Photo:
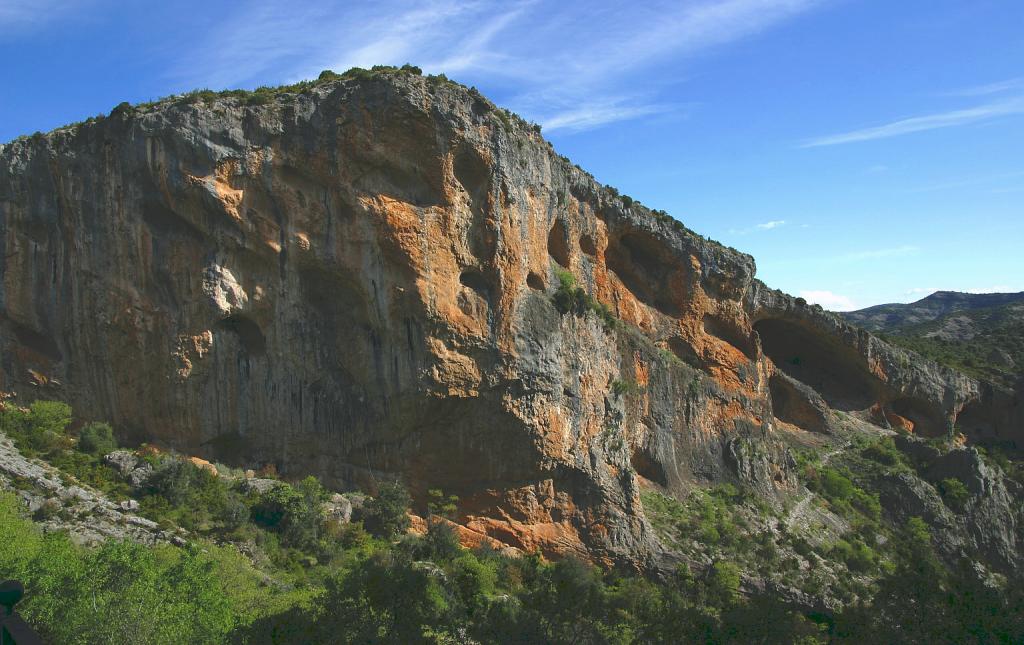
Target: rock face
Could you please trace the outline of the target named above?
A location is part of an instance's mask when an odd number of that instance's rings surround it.
[[[538,133],[466,88],[406,74],[380,74],[370,79],[331,81],[259,106],[224,97],[209,105],[167,102],[143,108],[119,108],[103,120],[0,146],[0,351],[0,388],[69,400],[84,417],[111,420],[122,434],[226,462],[272,464],[283,474],[315,473],[334,486],[373,486],[400,476],[420,499],[429,487],[460,496],[459,521],[470,530],[517,547],[650,567],[663,551],[644,516],[639,490],[647,482],[679,496],[695,484],[740,480],[767,495],[794,488],[793,462],[775,435],[786,424],[828,433],[833,410],[863,410],[879,404],[928,435],[946,433],[962,409],[983,401],[979,383],[894,349],[864,331],[754,281],[753,259],[700,237],[671,219],[617,196],[554,152]],[[597,302],[615,317],[594,315]]]
[[[145,544],[172,543],[180,537],[161,530],[157,523],[135,514],[139,508],[137,500],[126,500],[116,503],[106,498],[103,493],[76,483],[67,483],[59,470],[41,461],[26,459],[6,436],[0,432],[0,490],[12,490],[45,531],[65,531],[75,543],[94,545],[109,539],[118,540],[128,539]]]

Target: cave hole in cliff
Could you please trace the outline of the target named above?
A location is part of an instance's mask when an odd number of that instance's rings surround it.
[[[460,282],[466,289],[461,292],[458,297],[458,305],[461,311],[472,318],[482,322],[491,320],[491,304],[493,289],[492,285],[481,272],[474,268],[470,268],[463,271],[460,275]]]
[[[936,405],[922,399],[914,397],[903,397],[892,401],[889,407],[895,413],[911,421],[914,425],[914,433],[922,436],[933,437],[943,436],[946,431],[946,426],[943,413],[938,409]]]
[[[312,306],[331,325],[339,324],[350,328],[355,326],[368,324],[371,318],[366,291],[356,280],[356,276],[343,267],[337,265],[317,262],[303,263],[299,266],[298,275],[305,302]]]
[[[548,240],[548,251],[551,257],[560,265],[565,268],[569,268],[571,260],[570,251],[568,244],[568,235],[564,225],[560,220],[556,219],[549,233]]]
[[[478,152],[469,143],[465,143],[459,147],[454,156],[453,170],[457,179],[474,203],[484,199],[490,187],[490,170],[487,164]]]
[[[545,283],[542,277],[537,273],[532,271],[527,274],[527,285],[532,289],[540,291],[545,291]]]
[[[756,345],[751,337],[738,330],[735,325],[713,316],[704,316],[703,321],[703,328],[705,333],[714,337],[737,349],[752,361],[757,359]]]
[[[488,281],[480,271],[471,268],[463,271],[460,275],[460,281],[462,285],[472,290],[486,300],[490,301],[491,291],[491,287]]]
[[[823,433],[827,431],[827,420],[825,416],[825,411],[813,405],[808,394],[804,392],[794,383],[782,374],[776,373],[769,378],[769,386],[773,415],[780,420],[811,432]]]
[[[3,320],[12,332],[18,344],[23,348],[35,353],[52,362],[60,362],[63,357],[56,339],[51,335],[42,333],[31,328],[4,317],[0,313],[0,320]]]
[[[217,323],[217,328],[237,335],[242,349],[250,355],[264,355],[266,350],[266,339],[259,325],[249,317],[237,313],[228,316]]]
[[[988,439],[999,438],[996,425],[993,421],[989,406],[984,405],[981,401],[974,401],[963,408],[956,418],[956,426],[958,431],[973,439]]]
[[[681,361],[692,367],[699,369],[704,369],[705,365],[704,361],[698,356],[692,345],[680,337],[670,337],[667,342],[669,350]]]
[[[865,360],[855,350],[841,345],[839,340],[801,324],[780,319],[762,319],[753,326],[760,337],[763,351],[781,371],[818,392],[831,407],[842,410],[861,410],[870,406],[877,398],[879,386],[876,378],[868,371]]]
[[[672,281],[673,275],[678,269],[663,251],[663,244],[648,236],[635,233],[628,233],[611,241],[605,251],[605,258],[608,267],[637,299],[670,317],[677,318],[681,317],[681,308],[672,296],[671,290],[668,286]]]
[[[634,450],[631,455],[631,464],[638,475],[661,486],[667,486],[668,482],[667,474],[663,465],[650,453],[648,449],[644,448]]]
[[[590,235],[584,234],[579,238],[579,244],[582,251],[588,255],[592,256],[596,256],[599,252],[595,241]]]
[[[142,218],[150,231],[160,238],[173,237],[184,237],[199,240],[205,239],[203,232],[189,219],[154,199],[144,201],[142,208]],[[192,216],[198,219],[203,219],[202,213],[198,211]]]

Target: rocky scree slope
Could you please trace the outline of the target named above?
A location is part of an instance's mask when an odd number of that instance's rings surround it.
[[[114,502],[101,492],[79,482],[70,480],[60,470],[41,460],[27,458],[21,454],[8,437],[0,433],[0,490],[11,490],[22,500],[27,510],[44,529],[50,531],[66,531],[74,543],[93,545],[109,539],[120,540],[128,539],[145,544],[170,543],[182,546],[186,542],[181,535],[160,529],[157,523],[137,514],[139,503],[129,499]]]
[[[1021,426],[985,402],[979,382],[892,346],[826,312],[756,282],[754,259],[701,237],[604,186],[554,152],[538,131],[465,87],[412,74],[382,73],[318,83],[253,104],[235,96],[119,107],[107,118],[0,145],[0,389],[67,400],[86,418],[109,419],[124,435],[230,463],[273,464],[282,474],[316,474],[332,487],[373,489],[382,480],[401,477],[422,503],[428,487],[459,495],[458,521],[467,529],[524,549],[647,568],[660,566],[669,551],[647,521],[640,492],[653,489],[681,500],[693,488],[731,481],[772,500],[801,491],[785,436],[791,431],[825,436],[835,428],[834,410],[868,414],[926,436],[946,435],[965,414],[982,433],[1017,438]]]

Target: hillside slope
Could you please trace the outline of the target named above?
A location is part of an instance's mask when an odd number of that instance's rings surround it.
[[[870,331],[891,333],[900,331],[906,328],[933,322],[959,312],[969,312],[981,309],[996,309],[1024,303],[1024,292],[1014,293],[993,293],[977,294],[949,291],[937,291],[917,301],[910,303],[895,303],[878,305],[859,310],[840,313],[842,317]]]
[[[392,69],[327,75],[319,82],[253,93],[199,93],[141,106],[119,105],[110,116],[0,146],[0,236],[4,245],[0,281],[0,389],[69,401],[83,418],[109,420],[125,442],[150,442],[235,465],[272,468],[289,478],[315,473],[333,488],[376,490],[382,481],[403,480],[422,509],[432,488],[458,495],[457,521],[467,530],[521,549],[649,570],[672,569],[681,548],[651,522],[658,497],[684,504],[693,492],[729,484],[781,508],[804,493],[792,445],[829,445],[849,423],[903,428],[925,437],[950,437],[957,424],[972,441],[983,436],[1015,441],[1024,432],[1014,400],[988,397],[979,381],[893,346],[845,321],[757,282],[753,258],[699,236],[672,218],[620,195],[555,153],[536,128],[447,79]],[[999,567],[1019,567],[1017,558],[998,557]]]
[[[1024,374],[1024,293],[971,294],[952,292],[937,292],[915,303],[883,305],[841,314],[846,319],[877,333],[893,343],[913,350],[926,357],[976,377],[1009,388],[1014,388]]]

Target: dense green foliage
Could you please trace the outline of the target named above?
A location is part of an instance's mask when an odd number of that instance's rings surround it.
[[[375,535],[386,538],[398,536],[408,528],[409,522],[406,512],[411,504],[411,499],[406,489],[396,482],[386,482],[379,487],[378,495],[367,503],[364,523],[369,531]]]
[[[48,643],[222,643],[233,629],[279,608],[280,603],[260,588],[256,572],[232,549],[206,545],[200,548],[149,547],[128,542],[109,542],[94,550],[76,547],[62,534],[43,535],[32,523],[18,515],[18,499],[9,494],[0,494],[0,578],[16,578],[24,582],[28,592],[18,611],[39,631]]]
[[[878,582],[841,612],[806,614],[776,597],[745,590],[744,571],[788,566],[749,521],[773,513],[758,496],[729,484],[694,492],[683,502],[651,491],[641,494],[645,509],[661,536],[687,553],[687,544],[702,544],[712,564],[696,575],[684,566],[667,579],[656,581],[616,571],[603,571],[573,559],[545,562],[537,553],[514,558],[488,549],[464,550],[446,517],[455,514],[459,499],[438,489],[429,490],[427,535],[406,535],[411,497],[399,483],[383,483],[361,512],[375,539],[358,523],[340,524],[320,512],[328,493],[314,477],[246,493],[233,481],[173,455],[142,451],[155,470],[144,491],[143,512],[167,526],[192,529],[190,547],[180,548],[111,542],[94,549],[77,547],[61,534],[44,536],[18,510],[20,503],[12,494],[0,495],[0,576],[23,579],[29,591],[20,612],[51,642],[214,643],[372,642],[383,643],[652,643],[907,643],[1020,642],[1024,637],[1021,586],[986,587],[966,567],[950,570],[936,558],[927,526],[916,517],[898,532],[887,532],[880,522],[876,496],[863,490],[862,476],[910,468],[890,439],[861,440],[843,465],[831,466],[805,454],[800,459],[804,479],[828,505],[849,519],[855,531],[835,542],[815,547],[790,536],[795,550],[843,562],[853,574],[872,574]],[[73,437],[70,409],[55,402],[37,402],[27,409],[5,406],[0,412],[1,428],[28,450],[45,450],[46,459],[94,475],[110,491],[124,486],[110,469],[96,471],[98,445]],[[936,484],[949,504],[960,495],[954,479]],[[103,426],[90,424],[91,434],[105,441]],[[217,546],[208,538],[234,543]],[[245,545],[245,558],[234,545]]]
[[[117,449],[117,443],[113,435],[113,430],[109,424],[98,422],[94,422],[84,426],[81,430],[79,436],[79,449],[83,452],[95,455],[104,455]]]
[[[568,314],[579,316],[585,315],[589,312],[594,313],[602,322],[606,329],[614,329],[620,322],[608,307],[591,296],[583,289],[577,286],[575,278],[570,271],[562,269],[556,269],[556,275],[559,281],[559,285],[553,296],[555,306],[563,315]]]

